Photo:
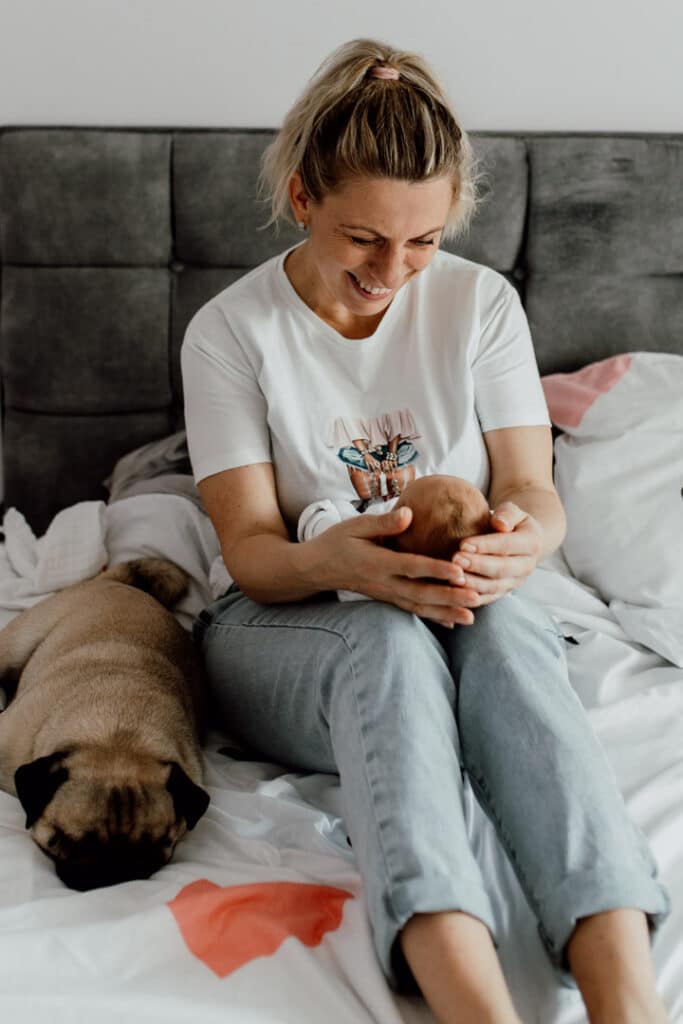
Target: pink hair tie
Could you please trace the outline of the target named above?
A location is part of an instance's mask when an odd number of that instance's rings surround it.
[[[374,78],[388,80],[396,80],[400,78],[400,73],[398,69],[385,65],[380,65],[372,68],[369,73],[369,76]]]

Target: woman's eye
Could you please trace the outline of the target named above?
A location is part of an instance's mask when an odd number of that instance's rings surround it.
[[[361,246],[370,246],[376,244],[376,240],[370,240],[357,237],[352,237],[351,240],[354,244]],[[431,246],[434,245],[434,238],[429,240],[416,240],[413,244],[419,247]]]

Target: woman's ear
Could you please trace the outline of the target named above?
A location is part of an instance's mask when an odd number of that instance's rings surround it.
[[[297,223],[303,223],[308,226],[311,201],[303,186],[302,178],[298,171],[292,175],[289,184],[289,197],[293,215]]]

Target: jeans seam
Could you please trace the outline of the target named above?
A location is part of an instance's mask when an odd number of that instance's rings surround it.
[[[258,623],[230,623],[212,622],[206,629],[219,628],[226,629],[241,628],[309,630],[326,633],[341,641],[349,653],[348,666],[347,670],[352,679],[353,691],[359,725],[359,736],[364,755],[363,772],[367,789],[371,797],[370,804],[375,821],[377,837],[385,872],[385,879],[390,883],[385,886],[395,920],[399,919],[393,897],[395,885],[382,838],[383,827],[378,818],[373,796],[374,788],[370,780],[366,745],[358,699],[357,678],[352,665],[353,649],[344,634],[328,627],[310,624],[306,625]],[[320,705],[320,690],[316,687],[316,702],[318,712],[329,727],[329,725]]]
[[[377,837],[385,872],[385,878],[388,883],[385,890],[386,896],[390,902],[394,918],[397,922],[399,918],[394,900],[395,883],[385,848],[382,835],[383,831],[383,825],[378,818],[376,805],[373,797],[374,786],[370,778],[369,764],[362,717],[358,699],[358,689],[356,685],[357,678],[351,661],[349,661],[348,670],[352,679],[354,703],[356,705],[359,735],[364,755],[363,761],[364,769],[363,773],[368,791],[372,797],[370,803],[375,821]],[[354,651],[344,636],[343,640],[351,655]]]
[[[217,628],[230,629],[234,628],[255,629],[282,629],[301,630],[305,631],[310,630],[327,633],[341,639],[348,648],[348,644],[344,635],[335,630],[322,626],[310,624],[304,625],[281,623],[234,623],[210,622],[206,628]]]
[[[494,820],[496,830],[508,856],[514,867],[527,899],[537,916],[538,903],[533,896],[526,876],[516,856],[514,848],[493,803],[490,792],[483,778],[476,774],[468,767],[467,772],[474,790],[483,801]]]

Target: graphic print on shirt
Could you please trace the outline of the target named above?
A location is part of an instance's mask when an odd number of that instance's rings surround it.
[[[350,481],[364,509],[371,502],[399,496],[407,485],[416,477],[416,462],[421,454],[412,442],[421,436],[412,413],[409,409],[403,408],[371,418],[340,416],[332,422],[326,443],[329,448],[336,449],[337,457],[346,465]]]

